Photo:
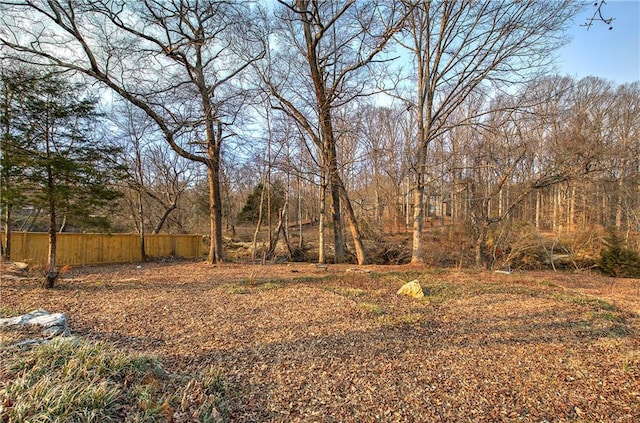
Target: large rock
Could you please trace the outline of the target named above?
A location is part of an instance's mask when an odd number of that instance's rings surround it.
[[[407,283],[400,288],[397,293],[399,295],[406,295],[417,299],[425,297],[418,280],[414,280]]]
[[[31,339],[24,339],[16,345],[28,344],[45,342],[55,337],[62,336],[70,336],[70,331],[67,322],[66,316],[62,313],[53,313],[43,310],[36,310],[26,314],[9,318],[0,318],[0,329],[13,331],[31,335]],[[33,335],[34,330],[40,333],[40,339],[33,339]]]
[[[15,269],[19,271],[24,271],[28,270],[29,266],[29,264],[21,262],[13,262],[12,264]]]

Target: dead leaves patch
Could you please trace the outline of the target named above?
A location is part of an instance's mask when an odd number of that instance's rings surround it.
[[[504,275],[472,272],[435,272],[407,267],[368,267],[369,273],[345,272],[347,266],[330,266],[325,273],[302,263],[293,275],[290,266],[205,265],[190,263],[154,264],[74,269],[61,280],[59,289],[48,291],[22,286],[13,280],[3,280],[0,289],[3,305],[18,310],[42,308],[67,314],[74,334],[111,342],[121,347],[156,355],[170,370],[195,373],[210,366],[222,369],[228,387],[229,421],[338,421],[342,422],[479,421],[636,421],[640,416],[640,362],[638,330],[639,294],[636,281],[613,284],[610,279],[591,275],[580,278],[564,274]],[[426,297],[416,300],[395,295],[402,283],[418,277]]]

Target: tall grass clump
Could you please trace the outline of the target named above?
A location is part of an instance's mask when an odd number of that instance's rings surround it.
[[[193,378],[184,378],[166,373],[155,358],[142,355],[124,353],[105,343],[62,339],[27,350],[15,349],[3,352],[0,367],[0,421],[9,423],[28,422],[117,422],[224,421],[221,410],[225,390],[224,380],[219,373],[214,376],[206,372]]]

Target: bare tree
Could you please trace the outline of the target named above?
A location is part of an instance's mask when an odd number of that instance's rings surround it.
[[[146,230],[145,226],[146,218],[144,199],[144,195],[146,183],[146,169],[144,161],[144,151],[150,142],[151,122],[144,112],[129,103],[124,103],[114,115],[112,121],[122,141],[124,160],[128,165],[128,177],[125,182],[124,193],[124,201],[129,205],[134,224],[140,236],[140,251],[142,260],[146,262]]]
[[[108,1],[0,1],[1,21],[0,40],[5,52],[14,52],[30,62],[53,65],[77,71],[107,86],[120,96],[145,112],[159,127],[166,141],[179,155],[207,166],[210,210],[211,244],[208,262],[222,261],[222,205],[220,171],[223,142],[232,133],[228,130],[237,122],[239,112],[248,99],[242,78],[250,64],[260,60],[264,53],[262,37],[253,30],[250,7],[246,3],[209,0],[195,2],[180,0],[169,2],[150,0],[140,2]]]
[[[578,11],[580,6],[568,0],[550,2],[502,0],[460,1],[420,1],[408,0],[403,2],[410,10],[410,17],[407,22],[406,30],[397,41],[413,55],[416,83],[412,99],[406,99],[410,107],[416,109],[418,129],[416,150],[413,225],[413,240],[412,263],[424,262],[422,235],[425,212],[424,208],[425,180],[427,169],[427,159],[430,143],[450,130],[450,117],[473,92],[484,90],[488,93],[508,85],[529,79],[551,60],[550,53],[562,43],[561,31]]]
[[[170,150],[166,144],[157,144],[149,147],[146,153],[145,161],[147,170],[146,172],[148,181],[145,185],[145,195],[154,202],[155,207],[149,207],[150,211],[154,212],[155,222],[153,233],[157,234],[161,232],[170,215],[178,208],[187,190],[195,180],[196,173],[192,162],[187,161]]]
[[[346,189],[340,176],[337,149],[338,138],[335,131],[334,111],[358,97],[370,94],[371,90],[367,74],[372,63],[377,61],[391,36],[399,29],[399,20],[392,4],[370,1],[357,3],[353,0],[344,2],[319,2],[304,0],[282,1],[276,15],[277,20],[274,30],[276,41],[273,45],[269,65],[260,72],[267,90],[274,100],[273,106],[290,116],[307,134],[320,153],[321,164],[326,174],[331,202],[331,217],[333,225],[335,259],[338,263],[344,260],[345,246],[341,209],[345,209],[355,247],[358,263],[364,264],[366,260],[360,229]]]
[[[353,179],[356,186],[352,186],[352,197],[356,198],[364,215],[359,218],[368,220],[372,229],[380,235],[388,228],[392,232],[404,225],[404,218],[399,199],[403,197],[402,182],[407,177],[411,155],[407,148],[402,126],[408,114],[404,109],[396,107],[386,107],[370,105],[364,105],[353,109],[346,118],[353,125],[358,141],[358,151],[351,153],[351,157],[357,156],[357,161]]]
[[[613,127],[612,135],[617,145],[616,151],[620,159],[615,162],[616,170],[612,173],[617,180],[617,194],[615,226],[619,230],[623,229],[640,231],[640,82],[636,82],[619,86],[614,92],[615,102],[613,108],[615,115],[609,124]]]
[[[603,13],[603,8],[606,4],[606,0],[599,0],[592,3],[595,8],[593,13],[591,17],[587,18],[585,22],[580,25],[586,27],[588,31],[596,22],[599,22],[605,24],[609,30],[613,29],[612,23],[615,18],[611,17],[604,17],[607,15]]]

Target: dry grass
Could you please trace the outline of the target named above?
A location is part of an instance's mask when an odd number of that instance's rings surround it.
[[[68,338],[63,338],[29,349],[11,349],[0,351],[2,362],[0,369],[0,421],[9,423],[28,422],[146,422],[171,421],[175,423],[197,421],[217,422],[222,420],[221,408],[224,412],[223,398],[225,390],[224,379],[216,369],[207,368],[192,377],[182,377],[166,373],[154,358],[138,354],[125,354],[104,343]]]
[[[85,339],[108,342],[128,352],[141,352],[157,357],[171,373],[196,374],[207,368],[222,368],[227,385],[228,421],[338,421],[351,422],[387,421],[637,421],[640,417],[639,280],[617,280],[586,274],[528,273],[521,275],[499,275],[494,273],[439,271],[409,267],[370,267],[372,273],[345,273],[347,266],[329,266],[328,271],[306,264],[287,266],[206,265],[191,263],[171,263],[72,269],[64,277],[52,292],[15,279],[2,279],[0,293],[3,309],[22,313],[39,308],[67,314],[72,332]],[[398,297],[395,293],[402,283],[419,278],[426,296],[422,301]]]

